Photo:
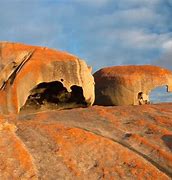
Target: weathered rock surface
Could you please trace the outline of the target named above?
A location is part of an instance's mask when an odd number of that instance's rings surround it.
[[[37,91],[45,90],[44,86],[48,86],[47,83],[59,83],[56,87],[63,91],[63,96],[61,101],[65,101],[65,97],[74,96],[79,92],[82,100],[84,97],[85,105],[92,105],[94,101],[94,80],[91,74],[91,71],[84,61],[73,55],[63,52],[42,47],[31,46],[17,43],[1,42],[0,45],[0,113],[6,113],[4,114],[20,112],[18,111],[24,106],[26,102],[31,93],[35,98],[37,94],[33,94],[33,90],[35,92],[40,95]],[[70,102],[74,101],[75,97],[73,97],[70,99],[68,98]],[[53,88],[50,90],[52,95]],[[71,95],[71,91],[75,93]],[[38,100],[35,102],[38,103]],[[45,100],[45,94],[44,97]]]
[[[158,105],[128,106],[105,107],[97,106],[86,108],[81,108],[69,110],[39,112],[41,113],[21,114],[18,116],[1,116],[0,121],[0,179],[93,179],[160,179],[164,180],[172,178],[172,104],[160,104]]]
[[[136,105],[149,103],[149,93],[155,88],[166,85],[168,91],[172,91],[172,72],[163,68],[155,66],[148,65],[145,65],[141,66],[116,66],[100,69],[102,70],[97,71],[94,75],[96,87],[95,86],[96,98],[95,104],[100,105]]]

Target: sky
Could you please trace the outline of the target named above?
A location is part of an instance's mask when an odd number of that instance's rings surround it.
[[[151,103],[156,104],[154,103],[165,102],[172,102],[172,94],[170,93],[166,93],[167,89],[167,87],[163,86],[165,87],[159,87],[153,90],[150,94],[149,98]]]
[[[34,45],[45,46],[69,52],[78,56],[92,66],[94,71],[106,66],[134,64],[150,64],[159,65],[172,69],[172,0],[0,0],[0,41],[7,41],[20,42]]]
[[[23,43],[49,47],[69,52],[76,55],[85,60],[89,65],[93,66],[93,70],[95,71],[105,66],[132,64],[154,64],[163,66],[172,69],[172,25],[171,21],[172,17],[172,0],[0,0],[0,41],[6,41],[23,42]]]

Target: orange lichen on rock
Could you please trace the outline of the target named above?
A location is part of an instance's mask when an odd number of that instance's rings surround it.
[[[7,122],[5,122],[0,124],[0,179],[37,179],[36,169],[32,158],[30,154],[21,140],[17,137],[15,133],[17,129],[15,125],[14,124],[10,124]]]
[[[67,93],[73,91],[71,88],[74,86],[82,89],[84,100],[87,105],[92,105],[94,101],[94,80],[91,74],[90,68],[84,61],[73,55],[63,52],[42,47],[32,46],[16,43],[0,42],[1,61],[0,68],[1,68],[0,77],[0,112],[8,114],[9,113],[14,113],[18,112],[23,107],[27,100],[32,90],[42,83],[57,82],[64,87]]]
[[[70,179],[81,178],[83,179],[86,178],[96,179],[101,178],[107,179],[114,178],[143,178],[141,177],[147,178],[151,177],[152,179],[158,177],[161,179],[168,179],[168,176],[162,173],[158,170],[150,163],[146,161],[141,157],[137,155],[128,149],[116,143],[111,140],[106,138],[84,130],[79,128],[71,128],[65,126],[58,123],[52,124],[44,124],[33,126],[30,124],[27,128],[22,125],[19,126],[19,130],[18,134],[25,143],[26,138],[31,132],[35,134],[35,130],[37,132],[36,141],[32,143],[34,137],[30,134],[30,138],[28,145],[28,149],[35,148],[34,157],[36,159],[35,163],[39,170],[39,178],[43,177],[46,179],[47,177],[51,178],[56,177],[61,178],[65,177]],[[44,142],[43,138],[48,138],[49,145],[50,149],[46,148]],[[44,145],[45,151],[41,152],[41,148],[39,146],[40,140],[42,141],[42,145]],[[42,157],[40,163],[37,157],[41,156],[44,157],[44,161]],[[53,160],[46,161],[52,156]],[[55,173],[50,174],[51,171]],[[63,171],[60,169],[63,168]],[[54,145],[50,144],[53,143]]]
[[[157,117],[161,115],[161,120],[168,115],[168,121],[172,123],[172,104],[158,104],[160,105],[127,106],[105,107],[97,106],[86,108],[79,108],[70,110],[52,111],[48,111],[36,113],[22,113],[17,116],[1,116],[0,145],[1,150],[0,157],[0,169],[1,179],[8,177],[13,179],[22,178],[28,179],[31,177],[34,179],[65,179],[100,179],[153,179],[171,179],[172,175],[172,160],[171,149],[172,134],[171,127],[167,124],[162,124]]]
[[[153,89],[158,87],[161,86],[168,86],[167,90],[172,92],[172,72],[166,69],[156,66],[146,65],[142,65],[144,66],[116,66],[100,69],[102,70],[97,71],[94,75],[96,86],[96,100],[95,104],[104,105],[132,105],[145,104],[149,103],[149,94]]]

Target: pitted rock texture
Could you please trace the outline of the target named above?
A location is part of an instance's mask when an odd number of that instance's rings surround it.
[[[95,83],[96,84],[95,91],[96,97],[95,104],[100,105],[140,105],[149,103],[149,93],[154,89],[161,86],[167,86],[167,91],[172,91],[172,72],[166,69],[157,66],[145,65],[140,66],[136,66],[132,65],[134,66],[116,66],[104,68],[94,73]]]
[[[26,102],[28,97],[32,91],[34,89],[42,83],[47,83],[56,82],[60,83],[64,88],[65,92],[71,92],[73,87],[81,88],[85,101],[88,106],[93,104],[94,100],[94,80],[91,74],[91,70],[84,61],[73,55],[63,52],[51,49],[44,47],[39,47],[26,45],[17,43],[1,42],[0,45],[0,109],[0,113],[8,114],[9,113],[15,113],[19,112]]]
[[[81,108],[69,110],[53,111],[47,111],[38,113],[24,114],[20,114],[17,116],[6,116],[0,118],[0,134],[1,138],[0,145],[0,179],[90,179],[94,180],[101,179],[160,179],[164,180],[172,178],[172,104],[161,104],[157,105],[129,106],[104,107],[96,106],[85,108]]]

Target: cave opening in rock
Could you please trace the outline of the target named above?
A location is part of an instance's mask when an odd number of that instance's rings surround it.
[[[144,94],[146,93],[140,92],[138,94],[138,104],[141,105],[145,104],[149,104],[149,100],[148,95]]]
[[[87,106],[87,104],[83,95],[83,88],[75,85],[71,86],[71,92],[68,92],[61,82],[57,81],[52,81],[54,82],[44,82],[39,84],[31,90],[26,102],[22,108],[21,107],[21,111],[24,110],[31,110],[50,109],[67,109],[79,107],[83,107]]]
[[[172,93],[168,92],[168,86],[162,86],[158,87],[152,90],[150,94],[150,102],[155,104],[157,103],[168,102],[172,102]]]

